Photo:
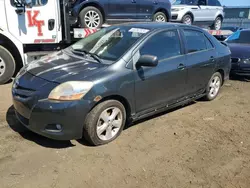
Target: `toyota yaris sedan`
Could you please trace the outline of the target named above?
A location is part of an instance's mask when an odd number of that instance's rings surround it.
[[[65,49],[33,62],[23,68],[14,80],[12,90],[13,102],[17,117],[22,124],[32,131],[49,138],[60,140],[71,140],[85,137],[91,145],[107,144],[118,137],[126,124],[135,121],[200,98],[211,100],[216,98],[224,81],[229,78],[231,53],[227,45],[218,41],[204,30],[194,26],[164,23],[132,23],[108,27],[100,30]]]

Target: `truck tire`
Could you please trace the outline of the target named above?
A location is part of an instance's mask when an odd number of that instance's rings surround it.
[[[14,58],[13,57],[9,51],[7,49],[0,45],[0,85],[3,84],[4,84],[10,80],[14,74],[15,70],[16,67]]]
[[[103,25],[103,16],[99,9],[96,9],[98,8],[92,6],[88,6],[81,10],[80,15],[79,13],[81,27],[94,29],[99,28]]]
[[[153,19],[154,22],[168,22],[168,19],[166,15],[164,15],[166,14],[162,12],[158,12],[154,14]]]

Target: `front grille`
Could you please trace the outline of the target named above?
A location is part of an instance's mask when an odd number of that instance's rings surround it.
[[[16,83],[14,83],[13,88],[13,92],[14,92],[13,94],[18,97],[22,98],[26,98],[31,97],[36,90],[28,88],[21,86]]]
[[[238,63],[240,60],[240,58],[232,58],[231,57],[232,63]]]
[[[173,15],[172,18],[172,20],[176,20],[178,16],[179,15]]]

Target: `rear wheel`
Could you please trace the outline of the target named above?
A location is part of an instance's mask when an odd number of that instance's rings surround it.
[[[88,6],[90,7],[85,7],[80,13],[79,15],[80,19],[81,26],[85,28],[89,28],[93,29],[100,28],[103,24],[103,16],[99,9],[95,8],[96,7]]]
[[[2,46],[0,46],[0,84],[4,84],[10,80],[14,74],[16,66],[15,65],[15,61],[13,57],[9,51],[5,48]]]
[[[214,73],[209,81],[207,87],[207,91],[206,89],[207,93],[206,96],[204,98],[209,101],[214,100],[217,96],[220,90],[222,83],[222,77],[220,73],[219,72],[215,72],[217,73]]]
[[[121,133],[124,127],[126,120],[126,111],[123,105],[119,101],[113,100],[108,100],[99,104],[95,107],[92,110],[88,115],[85,122],[84,129],[84,136],[87,141],[92,145],[101,145],[106,144],[116,139]]]
[[[158,12],[156,13],[155,13],[153,17],[153,21],[158,22],[167,22],[168,20],[166,15],[164,15],[166,14],[162,12]]]
[[[182,23],[186,24],[187,25],[192,25],[193,21],[193,19],[191,15],[189,14],[185,14],[187,15],[184,15],[182,19]]]
[[[220,30],[222,25],[222,18],[221,17],[217,17],[214,22],[214,23],[211,27],[211,29],[216,30]]]

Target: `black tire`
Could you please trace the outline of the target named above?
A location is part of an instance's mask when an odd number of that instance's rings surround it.
[[[88,26],[84,18],[85,18],[86,14],[90,11],[93,11],[99,15],[100,21],[98,25],[99,26],[94,27],[96,28],[100,28],[103,24],[103,16],[100,10],[95,7],[91,6],[87,6],[89,7],[86,7],[83,9],[81,11],[79,15],[79,16],[81,27],[88,28],[92,28]]]
[[[214,22],[212,26],[210,28],[213,30],[220,30],[222,25],[222,18],[221,17],[217,17]],[[216,28],[216,22],[217,22],[220,21],[221,23],[219,28]]]
[[[217,72],[213,74],[209,81],[207,85],[206,92],[206,96],[205,94],[204,98],[206,101],[211,101],[215,99],[218,95],[223,82],[223,81],[221,73]],[[213,81],[215,77],[218,77],[220,80],[219,90],[217,91],[216,95],[212,96],[210,93],[210,85],[212,81]]]
[[[157,22],[157,17],[161,17],[166,21],[161,21],[164,22],[168,22],[168,18],[165,13],[161,12],[158,12],[154,14],[153,19],[154,22]]]
[[[0,61],[4,61],[1,63],[0,62],[1,66],[0,69],[2,69],[2,71],[0,71],[0,85],[3,84],[7,83],[13,76],[15,72],[16,66],[15,61],[13,57],[9,51],[5,48],[2,46],[0,46]]]
[[[126,121],[126,111],[123,105],[123,104],[116,100],[108,100],[99,104],[91,110],[89,114],[87,115],[83,130],[84,137],[89,143],[90,144],[95,146],[102,145],[106,144],[116,139],[121,133],[125,125]],[[98,137],[96,129],[97,129],[97,125],[99,117],[104,110],[109,108],[112,107],[116,107],[120,109],[122,113],[123,121],[122,119],[122,124],[119,131],[117,133],[114,137],[109,140],[103,140]]]
[[[186,24],[186,22],[187,18],[188,19],[190,20],[190,24],[187,24],[188,25],[192,25],[193,21],[193,19],[191,15],[189,14],[185,14],[187,15],[184,15],[181,21],[182,23]]]

